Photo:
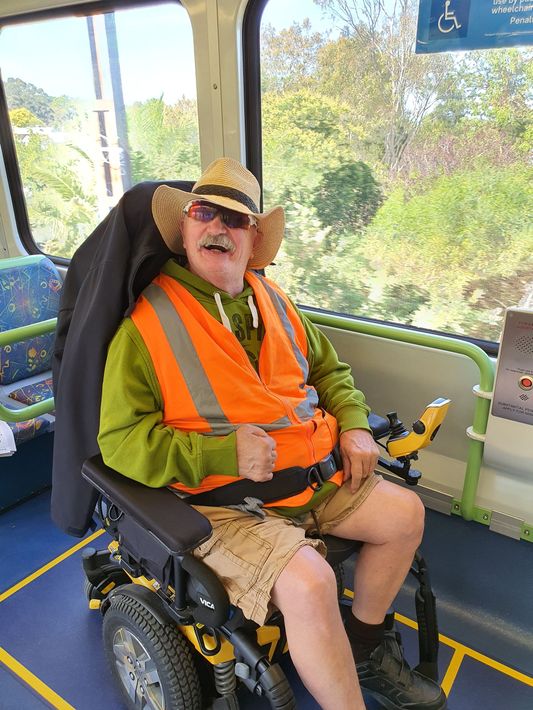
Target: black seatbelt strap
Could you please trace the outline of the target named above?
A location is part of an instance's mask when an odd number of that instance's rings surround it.
[[[257,482],[247,479],[241,479],[206,492],[191,495],[186,498],[187,502],[194,505],[219,506],[238,505],[247,497],[257,498],[264,503],[268,503],[295,495],[310,487],[317,491],[321,489],[324,483],[342,468],[342,458],[337,444],[330,454],[318,462],[308,467],[290,467],[275,472],[271,481]]]

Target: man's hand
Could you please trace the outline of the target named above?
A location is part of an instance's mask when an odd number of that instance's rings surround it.
[[[350,480],[351,493],[355,493],[361,485],[362,481],[371,475],[377,464],[379,450],[370,432],[364,429],[352,429],[342,433],[339,439],[341,454],[343,462],[344,482]]]
[[[258,482],[270,480],[273,476],[273,470],[277,456],[276,449],[276,442],[262,429],[254,425],[246,424],[241,426],[236,429],[238,469],[239,476]]]

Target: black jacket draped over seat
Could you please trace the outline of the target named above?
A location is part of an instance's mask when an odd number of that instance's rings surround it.
[[[54,349],[53,372],[56,420],[53,463],[52,518],[56,525],[71,535],[82,537],[91,525],[97,493],[81,476],[81,466],[86,459],[98,453],[97,438],[99,423],[102,381],[108,346],[123,317],[129,314],[141,292],[156,276],[167,259],[173,255],[164,242],[153,220],[151,206],[153,193],[161,183],[189,191],[194,183],[180,181],[142,182],[127,191],[117,204],[78,249],[72,258],[62,291]]]

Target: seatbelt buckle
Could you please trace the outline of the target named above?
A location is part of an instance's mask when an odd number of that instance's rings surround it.
[[[324,482],[325,481],[332,477],[339,469],[333,450],[332,452],[320,461],[319,461],[317,465],[320,471],[321,476]]]
[[[325,482],[331,478],[339,469],[334,452],[329,454],[316,464],[309,467],[307,475],[307,480],[309,487],[316,491],[320,490]]]
[[[313,489],[314,492],[321,490],[325,480],[322,475],[319,467],[321,463],[310,466],[307,472],[307,482],[309,487]]]

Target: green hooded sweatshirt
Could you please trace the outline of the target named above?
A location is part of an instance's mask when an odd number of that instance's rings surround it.
[[[104,377],[98,443],[106,464],[128,477],[152,487],[163,487],[178,480],[189,487],[197,487],[205,476],[218,473],[223,469],[226,474],[238,476],[236,433],[216,437],[184,432],[163,424],[163,399],[150,355],[139,332],[130,318],[124,318],[109,347]],[[349,366],[339,361],[331,343],[301,312],[297,311],[305,329],[308,341],[309,383],[318,391],[320,406],[337,418],[340,432],[356,428],[369,429],[367,417],[369,411],[362,393],[355,389]],[[264,329],[260,314],[254,304],[252,288],[246,283],[243,291],[234,298],[179,265],[170,259],[161,270],[181,283],[213,317],[222,322],[222,312],[227,316],[233,332],[256,370]],[[336,485],[327,482],[306,506],[298,508],[275,508],[280,513],[295,516],[315,507]]]

